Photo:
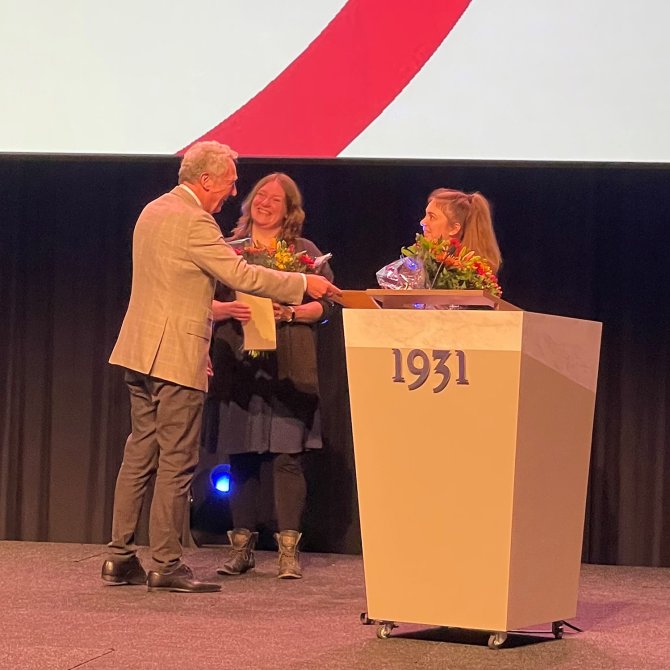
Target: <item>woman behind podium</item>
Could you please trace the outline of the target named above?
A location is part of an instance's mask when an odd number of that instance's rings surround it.
[[[424,216],[420,223],[423,229],[424,237],[430,241],[436,241],[441,238],[445,240],[455,238],[463,245],[488,261],[494,273],[498,272],[502,259],[493,226],[490,206],[488,200],[479,192],[470,193],[444,188],[438,188],[429,195]]]
[[[243,352],[241,324],[250,318],[249,307],[234,300],[234,294],[224,287],[218,287],[213,306],[215,325],[212,348],[213,377],[211,391],[219,400],[218,454],[229,455],[232,484],[230,503],[234,528],[228,533],[231,544],[230,558],[218,570],[219,574],[240,575],[255,566],[253,551],[258,538],[257,527],[260,521],[264,485],[271,482],[278,531],[275,535],[279,550],[278,578],[300,578],[302,574],[297,550],[306,495],[306,483],[303,469],[305,452],[321,448],[320,420],[314,325],[328,319],[333,304],[323,300],[309,300],[295,307],[274,304],[278,350],[254,358]],[[249,239],[256,245],[271,246],[276,241],[284,241],[314,258],[322,255],[316,245],[301,235],[305,216],[302,206],[302,196],[295,182],[284,173],[273,173],[263,178],[254,186],[242,205],[242,213],[230,241]],[[332,279],[332,271],[326,262],[320,269],[321,274]]]

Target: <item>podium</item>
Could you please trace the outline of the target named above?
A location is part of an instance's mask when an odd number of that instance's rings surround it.
[[[482,291],[405,291],[373,290],[345,296],[343,315],[367,601],[364,623],[379,623],[378,637],[388,637],[396,621],[490,631],[489,646],[495,649],[505,643],[508,631],[551,622],[554,635],[561,638],[565,619],[575,617],[601,333],[601,323],[523,311]]]

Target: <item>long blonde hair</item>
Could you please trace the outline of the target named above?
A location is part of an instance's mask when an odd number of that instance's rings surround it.
[[[261,178],[253,187],[241,205],[241,215],[232,234],[232,239],[241,239],[247,237],[251,237],[253,221],[251,214],[251,204],[258,191],[266,184],[272,181],[277,181],[285,192],[286,216],[282,223],[279,238],[290,243],[301,235],[305,217],[302,195],[295,181],[284,173],[276,172]]]
[[[445,188],[440,188],[433,191],[428,198],[428,203],[434,200],[437,207],[444,213],[448,220],[460,223],[460,229],[457,235],[462,244],[487,260],[494,272],[498,271],[502,261],[501,253],[498,244],[493,226],[490,205],[487,199],[478,191],[470,194],[463,192]]]

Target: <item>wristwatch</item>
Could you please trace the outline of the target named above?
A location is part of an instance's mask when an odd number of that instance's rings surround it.
[[[296,312],[293,306],[287,306],[290,311],[290,315],[289,319],[286,320],[287,323],[292,323],[295,321],[296,317]]]

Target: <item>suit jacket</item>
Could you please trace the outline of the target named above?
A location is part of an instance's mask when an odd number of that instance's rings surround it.
[[[206,369],[212,326],[211,305],[217,280],[234,289],[271,298],[281,303],[300,304],[305,288],[304,278],[301,274],[279,272],[247,263],[225,242],[213,217],[202,209],[185,189],[177,187],[147,205],[140,215],[133,233],[133,274],[130,301],[117,341],[110,358],[110,363],[205,392],[208,384]]]

